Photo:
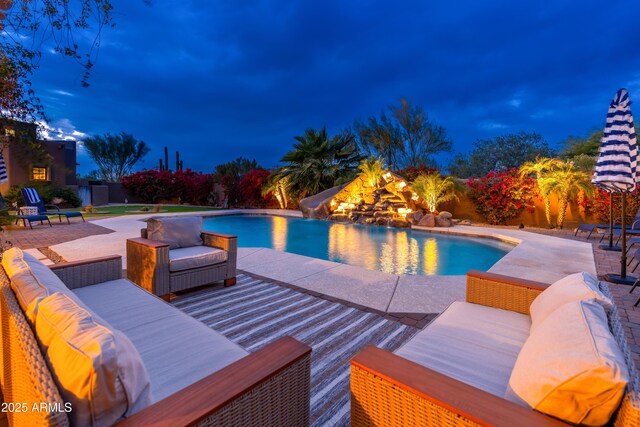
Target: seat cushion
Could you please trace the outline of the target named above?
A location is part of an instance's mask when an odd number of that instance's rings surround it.
[[[612,301],[600,291],[598,278],[591,273],[583,272],[579,272],[568,276],[555,282],[536,297],[530,306],[530,312],[532,323],[532,331],[551,314],[560,307],[569,302],[587,299],[594,299],[598,302],[608,311],[613,305]]]
[[[193,247],[174,249],[169,251],[169,270],[172,272],[180,271],[217,264],[227,261],[228,255],[226,251],[220,249],[204,246],[193,246]]]
[[[400,356],[453,378],[501,397],[503,397],[508,385],[509,378],[519,352],[528,336],[530,327],[530,319],[527,315],[465,302],[454,302],[439,316],[430,323],[426,328],[395,352]]]
[[[625,386],[628,381],[628,370],[622,353],[609,329],[607,317],[603,307],[596,300],[570,301],[551,314],[533,330],[521,350],[509,381],[510,389],[529,406],[539,411],[575,424],[598,426],[606,424],[622,399]]]
[[[36,319],[36,335],[63,399],[71,404],[73,409],[69,414],[72,425],[85,426],[110,426],[118,420],[134,413],[152,402],[150,382],[144,365],[139,353],[131,342],[122,332],[115,330],[101,318],[75,303],[69,296],[59,293],[55,293],[40,301]]]
[[[158,401],[246,356],[248,352],[222,335],[125,279],[121,279],[74,290],[76,294],[88,306],[106,320],[115,328],[124,332],[137,348],[145,364],[151,380],[154,400]]]
[[[162,218],[152,218],[147,221],[147,238],[151,240],[163,242],[169,244],[170,249],[198,246],[204,244],[201,237],[202,229],[202,217],[164,217]]]
[[[2,258],[2,265],[7,275],[10,279],[10,284],[23,311],[26,317],[33,327],[36,318],[38,305],[41,300],[56,292],[71,294],[69,290],[54,272],[33,256],[19,249],[14,247],[5,252]]]

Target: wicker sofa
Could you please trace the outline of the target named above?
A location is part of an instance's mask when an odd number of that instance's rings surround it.
[[[149,219],[147,228],[141,229],[141,238],[127,239],[126,247],[127,259],[127,275],[128,279],[150,292],[168,301],[171,293],[190,289],[223,280],[225,287],[236,284],[237,244],[237,236],[202,231],[202,217],[169,217]],[[195,235],[195,237],[185,240],[185,235]],[[153,227],[160,228],[161,232],[156,232]]]
[[[523,323],[518,317],[530,317],[531,303],[550,285],[486,272],[472,271],[467,274],[466,302],[455,303],[395,354],[373,347],[367,347],[351,361],[351,426],[394,426],[417,425],[425,426],[462,425],[531,426],[563,426],[572,425],[532,409],[509,398],[508,393],[512,391],[508,369],[518,357],[529,330],[526,319]],[[607,324],[613,336],[608,334],[623,362],[623,374],[628,376],[628,382],[612,405],[614,412],[607,425],[626,426],[640,426],[640,398],[637,372],[626,342],[617,308],[613,305],[606,316],[602,310],[602,328],[607,329]],[[491,310],[499,312],[503,319],[515,319],[496,326]],[[458,309],[465,304],[481,316],[468,316],[469,310],[463,317]],[[500,387],[492,389],[492,383],[500,384],[506,381],[508,385],[504,396]],[[468,344],[489,353],[488,359],[480,356]],[[518,328],[522,329],[520,338],[505,337]],[[600,290],[610,299],[611,294],[605,285],[599,284]],[[434,354],[439,363],[426,360]],[[553,328],[562,329],[565,325],[553,323]],[[481,388],[473,382],[490,383]],[[457,331],[458,327],[467,330],[460,336]],[[542,347],[542,355],[553,347]],[[534,374],[527,373],[535,378],[537,373],[527,364]],[[566,359],[561,364],[574,365]],[[420,343],[421,334],[428,338]],[[497,328],[505,334],[489,330]]]
[[[135,346],[147,371],[153,398],[147,406],[127,417],[118,419],[118,426],[180,426],[185,425],[246,426],[250,425],[275,426],[294,426],[307,425],[309,421],[310,348],[290,337],[286,337],[251,354],[211,329],[152,295],[122,277],[122,261],[119,255],[76,262],[56,264],[48,270],[34,258],[26,261],[39,283],[51,282],[51,278],[41,280],[43,269],[50,274],[52,270],[71,294],[98,316],[128,337]],[[2,349],[0,353],[1,379],[4,401],[13,405],[7,413],[9,424],[17,426],[39,425],[46,426],[69,426],[72,419],[66,408],[59,382],[54,372],[77,371],[77,366],[55,366],[51,360],[51,348],[43,348],[39,317],[33,322],[22,306],[22,294],[17,298],[4,267],[0,269],[0,309]],[[51,298],[61,295],[59,286],[55,294],[48,293]],[[41,308],[48,297],[38,302]],[[44,310],[39,308],[37,316]]]

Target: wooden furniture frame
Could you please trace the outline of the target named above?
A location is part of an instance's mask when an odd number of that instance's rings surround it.
[[[195,425],[234,426],[304,426],[309,424],[310,404],[310,358],[311,348],[290,337],[285,337],[255,352],[148,407],[117,424],[121,426],[153,425],[160,427]],[[33,333],[14,295],[4,270],[0,267],[0,311],[2,348],[0,352],[1,381],[5,402],[19,402],[29,409],[42,402],[64,409],[64,404]],[[50,268],[72,289],[123,278],[121,256],[114,256],[69,263],[56,264]],[[9,425],[69,426],[69,421],[65,411],[8,411]]]
[[[126,245],[127,257],[127,278],[148,291],[168,301],[171,293],[210,284],[219,281],[223,281],[225,286],[233,286],[236,282],[237,248],[237,237],[229,235],[204,231],[201,235],[205,246],[221,249],[227,251],[227,261],[221,263],[175,272],[169,271],[169,244],[147,239],[147,229],[141,229],[141,238],[127,239]]]
[[[564,422],[506,400],[391,353],[374,347],[367,347],[351,361],[351,426],[406,426],[410,425],[435,426],[569,426]],[[467,302],[528,314],[531,301],[549,285],[496,274],[471,270],[467,275]],[[611,329],[622,350],[630,370],[630,381],[621,404],[610,424],[617,426],[640,426],[640,395],[638,387],[638,377],[632,357],[629,351],[615,306],[609,315]]]

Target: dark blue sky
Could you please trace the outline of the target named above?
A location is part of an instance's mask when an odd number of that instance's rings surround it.
[[[81,69],[74,63],[46,54],[34,82],[53,125],[66,135],[129,132],[154,148],[140,167],[154,168],[166,144],[172,155],[179,148],[186,167],[209,172],[217,165],[240,156],[255,158],[265,167],[272,167],[306,128],[326,126],[334,133],[405,98],[424,108],[433,120],[444,126],[454,141],[454,151],[467,151],[475,140],[523,130],[540,132],[553,146],[570,135],[582,136],[603,126],[608,104],[618,88],[627,87],[640,109],[640,28],[637,24],[640,1],[466,1],[446,2],[424,1],[170,1],[154,0],[150,8],[140,0],[115,2],[116,29],[105,29],[90,88],[80,88]],[[95,168],[85,154],[78,155],[82,173]],[[437,160],[445,165],[452,155],[443,155]]]

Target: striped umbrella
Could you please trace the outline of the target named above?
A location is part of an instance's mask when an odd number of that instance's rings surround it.
[[[0,184],[1,184],[8,181],[6,166],[4,157],[1,152],[0,155]]]
[[[592,183],[611,193],[622,193],[622,239],[621,274],[604,276],[610,281],[620,283],[634,283],[626,277],[626,193],[633,192],[638,184],[637,163],[637,143],[634,122],[630,107],[631,103],[627,89],[622,89],[617,91],[609,107],[604,133],[599,150],[599,154]]]

